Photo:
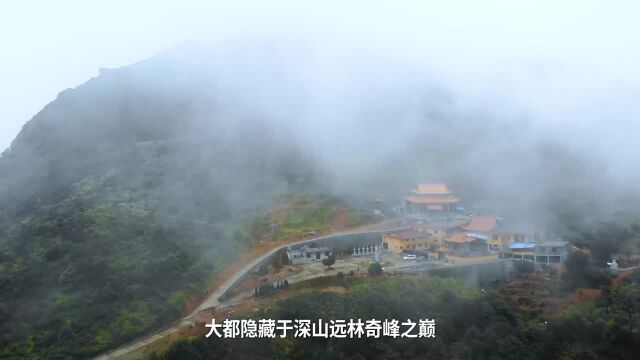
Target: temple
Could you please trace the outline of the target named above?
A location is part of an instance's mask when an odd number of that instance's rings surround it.
[[[418,185],[416,189],[412,189],[409,196],[405,200],[405,213],[407,216],[428,217],[435,217],[449,214],[462,210],[458,205],[459,198],[455,197],[452,192],[445,184],[439,183],[423,183]]]

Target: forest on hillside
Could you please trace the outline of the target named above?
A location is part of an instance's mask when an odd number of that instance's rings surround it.
[[[315,322],[319,319],[436,319],[436,338],[369,338],[355,339],[323,338],[227,339],[199,337],[174,344],[167,352],[153,355],[148,360],[250,359],[373,359],[565,359],[635,359],[640,340],[640,272],[636,272],[594,302],[570,307],[559,316],[551,320],[524,316],[510,303],[498,296],[495,289],[486,291],[476,288],[467,288],[460,281],[449,278],[386,277],[352,284],[347,293],[311,292],[280,301],[270,308],[250,317],[254,319],[310,319]]]
[[[315,169],[291,143],[282,143],[258,121],[244,123],[219,121],[226,131],[192,134],[198,123],[187,110],[198,97],[184,87],[161,92],[143,70],[126,69],[92,80],[76,89],[63,92],[28,123],[0,160],[0,359],[82,359],[111,348],[177,320],[193,302],[203,298],[218,273],[251,245],[251,232],[256,218],[263,217],[272,205],[297,192],[321,197],[324,190],[315,183]],[[173,76],[167,72],[165,81]]]

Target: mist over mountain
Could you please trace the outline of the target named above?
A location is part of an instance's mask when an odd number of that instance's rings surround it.
[[[435,180],[446,181],[469,200],[470,205],[486,212],[515,214],[544,223],[552,220],[562,209],[589,209],[588,213],[610,214],[627,209],[622,199],[634,192],[620,180],[621,157],[612,135],[586,148],[579,130],[598,126],[583,124],[540,125],[543,120],[525,110],[510,111],[497,107],[468,106],[468,101],[437,80],[437,76],[411,64],[377,58],[375,52],[332,52],[298,43],[280,43],[270,40],[244,39],[217,49],[194,43],[170,49],[149,60],[120,69],[102,70],[100,76],[75,89],[65,90],[26,125],[2,159],[4,203],[20,203],[15,197],[36,196],[39,186],[64,187],[86,176],[108,172],[115,167],[137,169],[137,175],[110,173],[126,182],[156,181],[168,187],[160,192],[169,197],[180,184],[180,159],[197,157],[196,165],[201,165],[231,198],[245,194],[250,187],[263,188],[256,181],[270,181],[261,176],[242,176],[244,171],[258,170],[254,154],[278,153],[277,147],[295,147],[310,166],[324,170],[323,182],[338,192],[359,196],[383,195],[394,202],[417,181]],[[174,156],[162,174],[143,173],[139,166],[160,150]],[[220,162],[233,168],[232,173],[217,170]],[[636,176],[636,172],[622,166],[627,175]],[[174,204],[187,199],[181,196]]]
[[[479,107],[425,69],[379,56],[375,51],[329,51],[300,44],[248,39],[216,48],[194,43],[173,48],[140,63],[116,69],[101,69],[100,75],[73,89],[64,90],[26,125],[0,159],[1,325],[5,331],[3,343],[35,334],[40,351],[54,358],[70,352],[82,358],[149,330],[180,312],[189,294],[203,288],[223,262],[247,244],[246,234],[234,230],[238,223],[267,210],[278,195],[299,191],[327,194],[355,202],[381,197],[390,205],[399,204],[406,191],[420,181],[444,181],[454,188],[471,212],[499,215],[514,223],[542,226],[558,233],[594,218],[636,217],[637,170],[622,174],[634,158],[619,158],[620,151],[601,151],[617,137],[602,135],[600,146],[583,146],[590,135],[572,137],[584,124],[543,122],[515,104]],[[625,152],[638,153],[634,143]]]
[[[251,192],[247,199],[259,200],[266,193],[260,188],[268,188],[269,195],[278,187],[264,166],[284,154],[285,171],[292,168],[288,181],[296,182],[295,158],[302,152],[292,150],[298,146],[291,136],[285,136],[286,129],[278,129],[254,114],[229,116],[217,104],[212,92],[209,68],[193,63],[184,65],[158,58],[125,68],[114,70],[102,70],[101,75],[74,89],[65,90],[30,121],[2,157],[3,190],[1,194],[14,204],[35,195],[41,187],[63,189],[87,176],[105,176],[110,183],[151,191],[158,187],[157,196],[171,197],[181,187],[199,198],[215,195],[214,187],[233,183],[234,187],[224,187],[225,196],[231,197]],[[201,184],[210,188],[196,188],[182,182],[193,172],[214,182]],[[253,202],[245,207],[251,208]]]
[[[101,75],[74,89],[65,90],[30,121],[0,159],[0,326],[2,330],[0,358],[23,358],[37,355],[49,359],[71,356],[83,358],[148,331],[178,317],[192,297],[206,294],[209,283],[223,266],[249,245],[248,230],[253,218],[266,212],[278,197],[299,191],[312,194],[325,191],[318,183],[316,168],[292,136],[253,114],[229,116],[212,99],[207,69],[194,63],[188,68],[161,57],[128,67],[101,71]]]

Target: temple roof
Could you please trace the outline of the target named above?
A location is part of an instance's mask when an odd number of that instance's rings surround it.
[[[447,195],[452,193],[445,184],[441,183],[422,183],[418,185],[417,189],[411,191],[416,194],[433,195]]]

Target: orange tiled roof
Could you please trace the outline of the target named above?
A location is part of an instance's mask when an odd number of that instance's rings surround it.
[[[406,198],[406,200],[413,203],[422,204],[451,204],[456,203],[460,200],[456,197],[448,195],[444,196],[433,196],[417,195],[413,195]]]
[[[471,242],[475,240],[475,238],[471,237],[467,237],[465,233],[461,232],[459,232],[451,235],[447,240],[448,241],[459,243],[466,243]]]
[[[497,221],[496,217],[486,217],[476,216],[471,219],[470,223],[463,229],[476,232],[482,232],[486,233],[491,231],[495,229],[497,225]]]
[[[447,184],[439,183],[420,183],[422,184],[418,184],[417,190],[415,190],[415,192],[425,194],[450,194],[451,192],[446,185]]]

